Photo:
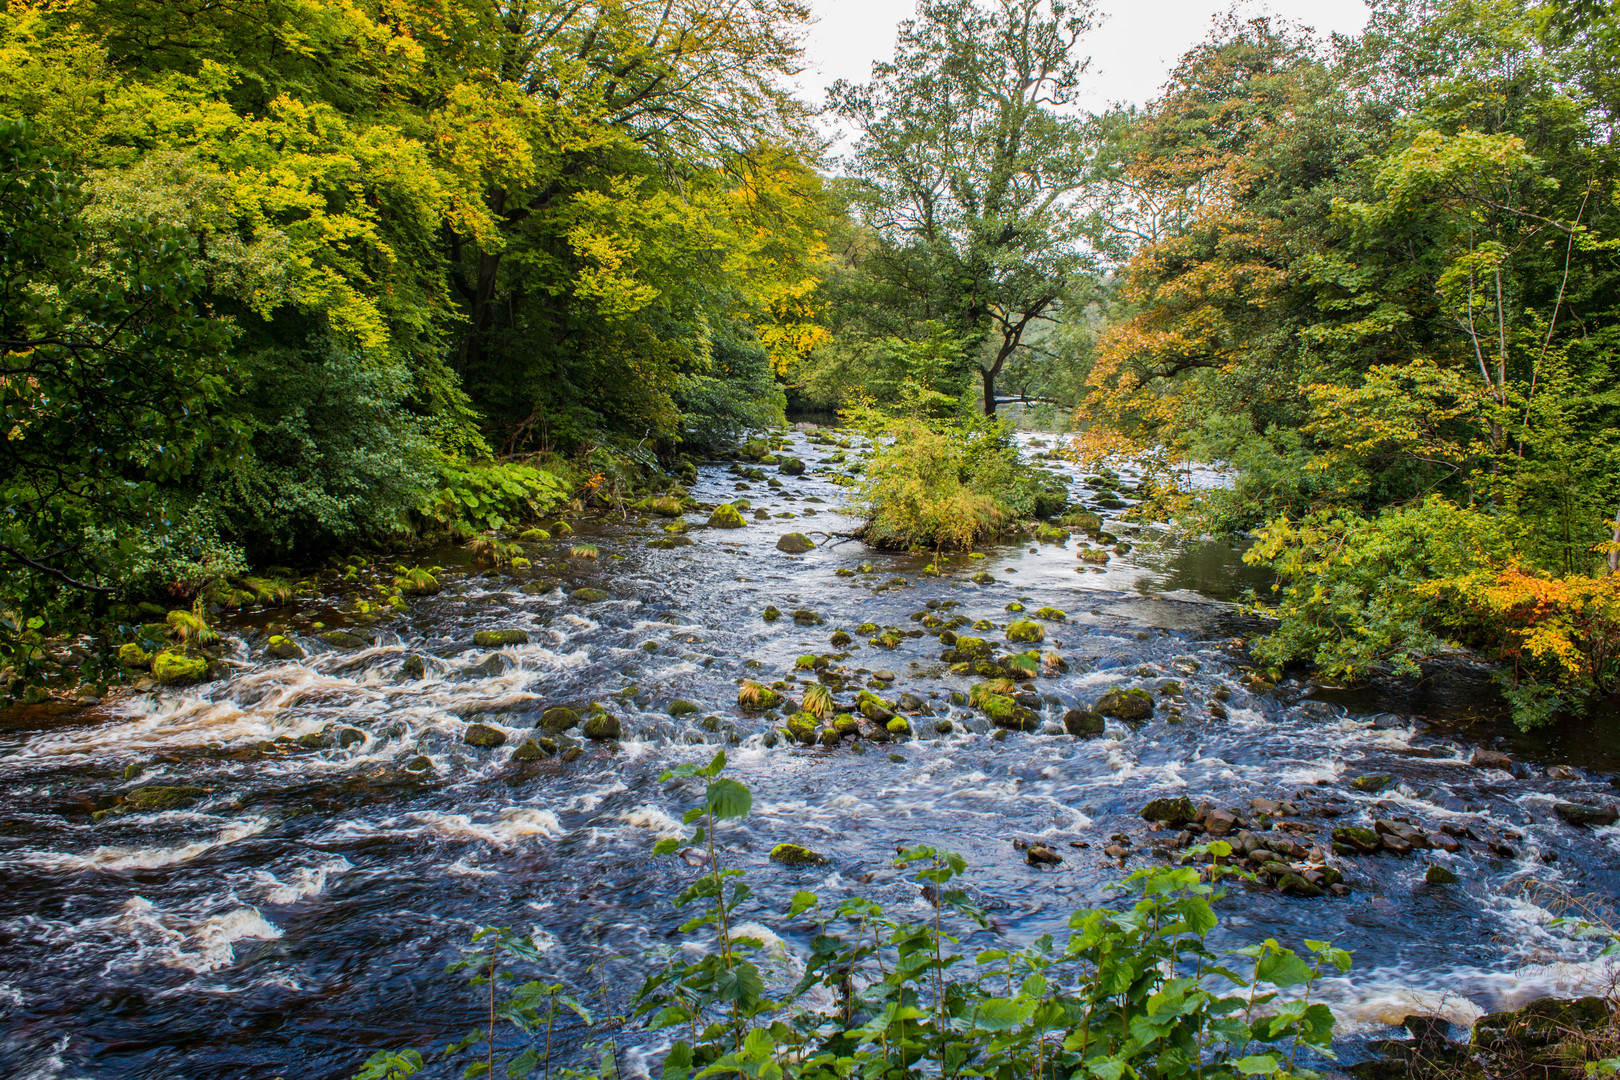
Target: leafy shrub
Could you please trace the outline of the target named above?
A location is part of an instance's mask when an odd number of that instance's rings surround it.
[[[480,531],[497,530],[538,520],[568,500],[570,487],[566,479],[554,471],[519,462],[445,463],[440,466],[438,485],[415,512],[427,526],[453,530],[457,527]]]
[[[1046,934],[1024,950],[989,948],[968,959],[957,952],[956,926],[986,926],[985,916],[954,883],[967,869],[960,855],[923,846],[899,855],[934,908],[925,922],[902,921],[865,899],[851,899],[824,911],[814,893],[798,892],[785,917],[813,916],[820,925],[801,978],[787,985],[758,938],[739,932],[739,921],[753,897],[740,869],[725,866],[717,829],[750,813],[753,798],[746,785],[721,775],[727,762],[722,750],[707,765],[687,764],[663,773],[662,780],[697,781],[702,799],[683,816],[693,835],[660,839],[654,851],[665,856],[700,847],[709,867],[675,898],[675,906],[697,908],[681,932],[713,939],[702,948],[666,948],[636,996],[630,1016],[653,1030],[681,1033],[663,1057],[662,1076],[670,1080],[716,1075],[824,1080],[861,1076],[1085,1077],[1223,1080],[1318,1076],[1296,1063],[1300,1048],[1328,1054],[1334,1020],[1327,1006],[1309,1000],[1321,975],[1349,970],[1349,953],[1311,940],[1303,956],[1271,940],[1219,955],[1210,945],[1221,878],[1235,873],[1218,863],[1232,849],[1219,840],[1200,853],[1216,858],[1206,883],[1195,867],[1145,868],[1123,882],[1127,904],[1074,912],[1064,946]],[[525,1077],[551,1071],[552,1026],[562,1004],[591,1025],[591,1014],[560,984],[539,977],[520,982],[510,966],[539,967],[543,958],[530,942],[500,928],[477,933],[474,952],[452,968],[476,972],[473,983],[492,1023],[449,1047],[448,1056],[477,1045],[484,1054],[465,1074]],[[410,1076],[425,1064],[419,1055],[381,1051],[367,1062],[362,1080]],[[562,1075],[619,1075],[615,1052],[609,1045],[600,1070]]]

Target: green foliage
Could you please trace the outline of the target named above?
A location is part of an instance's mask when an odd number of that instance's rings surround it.
[[[967,867],[961,855],[924,846],[902,850],[895,866],[908,869],[933,910],[922,923],[899,919],[870,901],[853,897],[825,910],[812,892],[797,892],[784,917],[814,919],[819,926],[801,977],[791,984],[764,962],[763,941],[735,932],[742,911],[757,904],[739,869],[725,867],[717,827],[748,815],[752,799],[745,785],[722,775],[727,760],[722,750],[706,765],[684,764],[661,778],[699,787],[700,797],[683,817],[694,833],[658,841],[655,852],[669,856],[691,846],[704,849],[707,867],[674,900],[678,908],[696,907],[680,932],[712,943],[705,949],[664,948],[636,996],[630,1019],[677,1036],[662,1061],[665,1080],[724,1075],[822,1080],[919,1076],[1150,1078],[1160,1080],[1319,1077],[1298,1061],[1301,1049],[1330,1057],[1334,1017],[1310,996],[1319,978],[1349,970],[1349,953],[1315,940],[1300,954],[1273,939],[1220,954],[1211,945],[1222,878],[1235,874],[1220,864],[1232,849],[1220,840],[1190,854],[1211,860],[1207,876],[1192,866],[1145,868],[1125,879],[1119,905],[1074,912],[1064,945],[1047,934],[1025,949],[992,948],[964,956],[959,930],[986,926],[985,915],[958,884]],[[502,931],[485,930],[474,942],[495,941],[456,966],[476,973],[472,984],[487,994],[489,1015],[517,1028],[519,1050],[506,1042],[499,1062],[488,1029],[475,1031],[448,1052],[483,1043],[489,1050],[467,1075],[485,1075],[504,1061],[509,1077],[551,1070],[550,1028],[560,987],[533,982],[497,995],[499,950],[538,965],[533,948]],[[373,1055],[362,1078],[382,1077],[389,1066],[415,1070],[419,1060]],[[596,1076],[613,1074],[617,1064],[608,1058]]]
[[[453,531],[458,528],[481,531],[505,529],[535,522],[568,501],[570,490],[567,480],[552,470],[521,462],[492,462],[463,464],[445,461],[440,467],[437,487],[417,509],[418,516],[431,526]]]

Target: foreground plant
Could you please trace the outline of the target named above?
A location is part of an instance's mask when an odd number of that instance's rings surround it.
[[[892,917],[878,904],[852,897],[825,911],[813,893],[797,892],[785,918],[813,917],[818,925],[801,977],[791,982],[765,961],[765,942],[737,930],[754,897],[740,869],[725,866],[717,829],[750,813],[753,798],[746,785],[722,775],[727,761],[723,750],[706,764],[687,763],[662,774],[661,781],[700,782],[701,798],[682,818],[693,834],[658,841],[659,856],[697,848],[705,869],[673,902],[696,913],[680,927],[689,947],[661,950],[657,968],[636,993],[629,1016],[653,1032],[680,1033],[663,1058],[661,1080],[732,1076],[825,1080],[947,1077],[1235,1080],[1248,1077],[1305,1078],[1320,1076],[1300,1061],[1301,1052],[1332,1058],[1333,1017],[1328,1007],[1309,998],[1322,975],[1348,971],[1351,956],[1325,942],[1307,941],[1304,955],[1271,940],[1220,954],[1210,944],[1221,880],[1241,874],[1220,864],[1232,849],[1219,840],[1194,853],[1212,857],[1206,880],[1195,867],[1147,868],[1120,884],[1130,904],[1076,911],[1062,947],[1048,934],[1024,949],[992,948],[964,956],[958,929],[985,929],[985,915],[955,883],[967,870],[963,856],[924,845],[904,850],[895,865],[909,868],[932,913],[922,923]],[[447,1056],[480,1045],[485,1053],[464,1075],[484,1077],[503,1064],[508,1078],[551,1073],[552,1029],[560,1002],[591,1027],[592,1015],[556,985],[533,980],[504,990],[503,957],[536,966],[541,958],[532,944],[503,929],[478,931],[473,951],[451,968],[470,972],[490,1022],[447,1050]],[[408,1051],[373,1055],[358,1080],[391,1080],[420,1070],[424,1059]],[[493,1033],[504,1020],[523,1048],[501,1058]],[[562,1076],[617,1075],[611,1046],[596,1070]]]

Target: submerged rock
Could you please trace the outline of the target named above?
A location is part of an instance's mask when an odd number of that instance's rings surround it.
[[[1139,688],[1114,689],[1103,695],[1094,706],[1096,712],[1125,721],[1139,721],[1149,719],[1154,713],[1154,701],[1151,694]]]
[[[570,598],[573,602],[584,604],[601,602],[610,599],[610,594],[603,590],[592,587],[582,587],[570,594]]]
[[[550,707],[544,710],[536,727],[553,734],[560,733],[571,729],[580,723],[580,718],[574,710],[566,706],[559,705]]]
[[[582,730],[585,737],[594,741],[609,741],[621,738],[622,731],[619,719],[614,715],[605,711],[595,711],[585,719]]]
[[[321,635],[321,640],[334,648],[349,650],[364,648],[370,644],[367,639],[357,634],[347,631],[338,630]]]
[[[207,789],[191,786],[149,785],[126,793],[122,807],[139,812],[155,812],[188,808],[207,793]]]
[[[1069,709],[1063,717],[1065,729],[1069,735],[1079,738],[1094,738],[1103,735],[1105,730],[1105,718],[1100,712],[1078,709]]]
[[[1179,825],[1194,821],[1197,816],[1197,808],[1187,796],[1161,798],[1150,801],[1140,812],[1140,816],[1145,820],[1152,822],[1162,822],[1172,825]]]
[[[1580,827],[1605,827],[1613,825],[1620,819],[1620,814],[1613,805],[1602,807],[1560,802],[1554,805],[1554,811],[1559,818],[1570,825]]]
[[[515,762],[530,762],[540,760],[555,753],[555,747],[553,743],[550,750],[546,749],[540,741],[530,738],[516,748],[512,755],[511,760]],[[543,741],[550,743],[549,739]]]

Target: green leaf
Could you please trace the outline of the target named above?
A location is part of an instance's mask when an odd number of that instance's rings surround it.
[[[993,998],[981,1003],[974,1017],[973,1023],[978,1028],[991,1031],[1008,1030],[1019,1027],[1028,1022],[1034,1012],[1036,1002],[1028,1000]]]
[[[749,789],[741,782],[727,778],[721,778],[710,783],[707,792],[707,805],[717,819],[731,819],[744,817],[751,811],[752,799]]]
[[[816,894],[806,891],[799,891],[795,895],[787,914],[787,918],[793,918],[814,906],[818,901]]]
[[[1269,1055],[1250,1055],[1233,1063],[1234,1068],[1244,1075],[1249,1076],[1275,1074],[1278,1069],[1278,1063],[1276,1057]]]

